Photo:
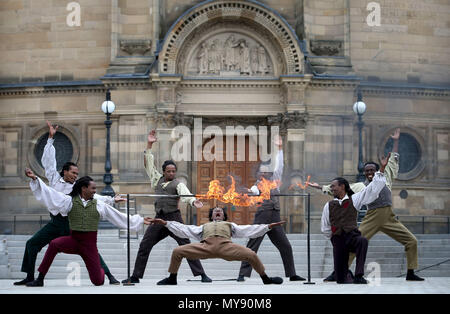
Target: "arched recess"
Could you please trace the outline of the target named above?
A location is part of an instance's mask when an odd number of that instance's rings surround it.
[[[273,69],[273,75],[298,75],[303,74],[303,55],[300,48],[299,40],[290,26],[277,12],[256,1],[228,0],[229,1],[216,0],[202,2],[184,13],[170,28],[163,42],[159,57],[159,74],[181,74],[185,69],[186,62],[190,59],[189,53],[193,53],[197,46],[209,36],[220,33],[221,28],[247,36],[259,44],[265,45],[270,60],[277,67]]]

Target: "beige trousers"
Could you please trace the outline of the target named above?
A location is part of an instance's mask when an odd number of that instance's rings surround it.
[[[371,210],[369,210],[360,225],[359,229],[363,237],[369,240],[378,232],[382,232],[403,245],[404,245],[407,259],[407,269],[418,269],[418,252],[417,239],[403,224],[396,219],[391,206],[387,206]],[[349,257],[349,266],[351,265],[355,257],[355,253],[351,253]]]
[[[238,244],[233,243],[230,239],[219,237],[210,237],[199,243],[193,243],[180,246],[174,249],[172,253],[171,262],[168,271],[171,273],[177,273],[183,258],[192,259],[197,259],[220,258],[229,261],[247,261],[259,275],[264,274],[265,269],[262,263],[256,253],[250,249]]]

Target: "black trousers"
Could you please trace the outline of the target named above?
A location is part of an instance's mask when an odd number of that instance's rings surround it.
[[[339,235],[332,235],[331,240],[333,247],[334,267],[337,283],[344,283],[348,272],[348,267],[349,253],[351,252],[356,254],[356,263],[355,274],[356,276],[364,274],[364,269],[368,245],[368,240],[362,236],[359,230],[356,229],[347,233],[343,232]]]
[[[181,238],[175,235],[164,226],[162,225],[149,225],[140,244],[135,263],[134,271],[132,276],[138,278],[143,278],[149,255],[154,245],[169,236],[173,238],[179,245],[182,245],[191,243],[189,239]],[[166,214],[162,213],[156,215],[155,218],[160,218],[169,221],[175,221],[183,223],[180,211],[178,211]],[[203,268],[199,260],[191,260],[187,259],[188,263],[194,276],[197,276],[205,273]]]
[[[296,275],[292,247],[281,225],[273,228],[268,232],[266,233],[269,237],[271,241],[279,251],[280,253],[285,271],[285,276],[290,277]],[[264,210],[260,209],[255,213],[254,224],[268,224],[280,221],[280,212],[276,210]],[[257,252],[263,240],[265,235],[249,240],[246,246],[255,252]],[[240,267],[239,276],[250,277],[252,269],[251,265],[247,262],[242,262]]]

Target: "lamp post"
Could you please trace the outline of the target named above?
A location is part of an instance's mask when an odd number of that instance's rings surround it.
[[[101,193],[102,195],[106,195],[114,197],[115,193],[111,186],[113,182],[113,177],[111,173],[110,173],[112,168],[110,158],[110,130],[112,123],[110,119],[111,114],[115,111],[115,104],[111,100],[109,89],[106,94],[106,100],[103,102],[101,107],[103,112],[106,114],[106,119],[104,123],[106,127],[107,131],[106,144],[106,154],[105,169],[105,173],[103,179],[105,186]]]
[[[365,177],[363,173],[364,167],[363,159],[362,146],[362,129],[364,125],[364,122],[362,121],[362,117],[366,110],[366,105],[362,100],[362,94],[360,90],[358,90],[357,97],[357,101],[353,106],[353,110],[358,116],[358,123],[357,123],[359,131],[359,148],[358,169],[357,182],[363,182],[365,181]]]

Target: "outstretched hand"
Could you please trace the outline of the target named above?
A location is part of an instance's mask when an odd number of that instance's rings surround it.
[[[203,207],[203,203],[199,200],[195,200],[193,203],[193,205],[197,208],[201,208]]]
[[[49,138],[53,138],[57,131],[58,127],[58,126],[57,124],[54,128],[52,125],[48,120],[47,123],[47,124],[49,128]]]
[[[144,218],[144,221],[150,222],[147,224],[154,224],[165,225],[168,223],[164,220],[159,218],[152,218],[146,217],[148,218]]]
[[[309,181],[308,186],[310,186],[317,189],[322,189],[322,186],[315,182],[310,182]]]
[[[27,168],[25,170],[25,175],[33,180],[36,180],[37,178],[37,177],[31,169]]]
[[[269,229],[271,229],[277,226],[282,225],[286,223],[286,221],[279,221],[281,222],[277,222],[269,224]]]
[[[127,200],[126,198],[122,198],[120,194],[116,194],[114,198],[114,202],[116,203],[121,202],[123,202]]]
[[[142,222],[146,225],[151,225],[152,223],[151,222],[152,218],[148,217],[144,217],[144,222]]]

